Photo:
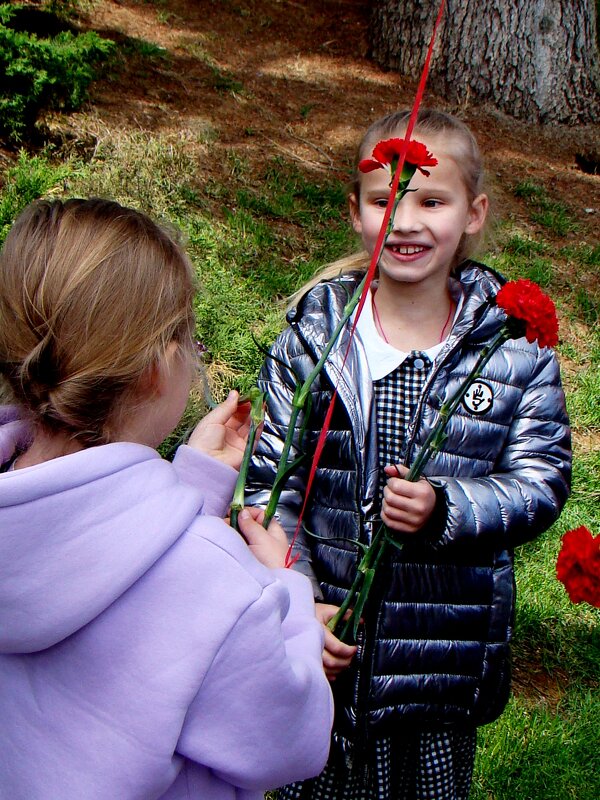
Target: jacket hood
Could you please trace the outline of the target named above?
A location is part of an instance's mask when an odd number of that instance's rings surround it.
[[[56,644],[91,621],[136,582],[186,530],[202,506],[202,491],[181,481],[174,466],[149,447],[131,443],[117,443],[91,448],[31,467],[0,474],[0,653],[35,652]],[[4,464],[30,437],[29,427],[19,419],[17,409],[0,409],[0,458]]]
[[[354,271],[343,274],[338,279],[321,281],[301,298],[297,305],[288,312],[287,322],[301,330],[303,336],[319,350],[325,346],[331,337],[349,299],[364,276],[363,271]],[[490,336],[490,328],[497,328],[504,320],[504,314],[490,303],[506,280],[494,270],[480,263],[468,260],[459,266],[458,274],[464,295],[464,303],[459,317],[448,340],[450,344],[468,330],[476,326],[475,335],[484,339]],[[349,331],[345,331],[339,338],[338,343],[332,351],[333,357],[338,352],[344,353]]]

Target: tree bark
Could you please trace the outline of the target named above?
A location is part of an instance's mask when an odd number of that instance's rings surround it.
[[[476,101],[493,103],[499,109],[515,117],[535,122],[575,124],[600,121],[600,65],[596,40],[596,10],[594,0],[447,0],[445,18],[440,29],[432,61],[429,84],[432,89],[454,101],[465,103]],[[415,78],[420,75],[440,0],[378,0],[372,9],[370,36],[372,58],[382,66]]]

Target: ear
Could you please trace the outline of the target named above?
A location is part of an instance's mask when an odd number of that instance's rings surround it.
[[[349,196],[349,209],[350,213],[351,221],[354,231],[358,234],[362,234],[362,225],[360,215],[359,201],[355,194],[351,193]]]
[[[465,234],[474,234],[479,232],[485,223],[489,207],[489,200],[487,194],[480,194],[472,201],[468,214],[468,221],[465,230]]]
[[[146,399],[151,397],[155,397],[160,394],[163,386],[162,371],[160,363],[154,362],[143,372],[138,381],[135,390],[136,397],[139,399]]]
[[[171,341],[168,345],[164,354],[160,358],[150,365],[140,379],[139,386],[139,390],[147,395],[162,395],[167,389],[169,385],[169,378],[172,365],[179,352],[179,346],[177,342]]]
[[[171,384],[173,367],[177,359],[181,357],[181,352],[179,343],[173,340],[167,345],[164,355],[157,364],[158,380],[160,384],[156,387],[159,393],[167,391]]]

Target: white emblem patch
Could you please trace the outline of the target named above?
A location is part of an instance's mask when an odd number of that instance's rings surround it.
[[[463,399],[463,404],[468,410],[474,414],[481,414],[485,413],[492,407],[494,398],[493,391],[490,385],[482,381],[475,381],[469,388]]]

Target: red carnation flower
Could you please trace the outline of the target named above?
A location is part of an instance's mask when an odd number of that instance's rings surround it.
[[[558,342],[558,323],[554,303],[540,288],[537,284],[525,279],[520,279],[505,284],[497,293],[496,300],[497,305],[512,319],[522,321],[524,325],[524,334],[529,342],[533,342],[537,340],[540,347],[555,346]],[[523,335],[523,324],[515,328],[516,337]]]
[[[361,172],[368,172],[385,167],[393,163],[394,159],[399,159],[405,140],[398,138],[393,138],[388,140],[380,141],[373,150],[371,159],[362,159],[358,165]],[[412,139],[409,143],[405,159],[405,163],[411,164],[427,176],[431,173],[423,167],[432,167],[438,165],[438,160],[429,152],[424,144]]]
[[[583,526],[564,534],[556,568],[557,578],[563,583],[571,601],[575,603],[586,602],[600,609],[600,535],[594,538],[589,530]]]

